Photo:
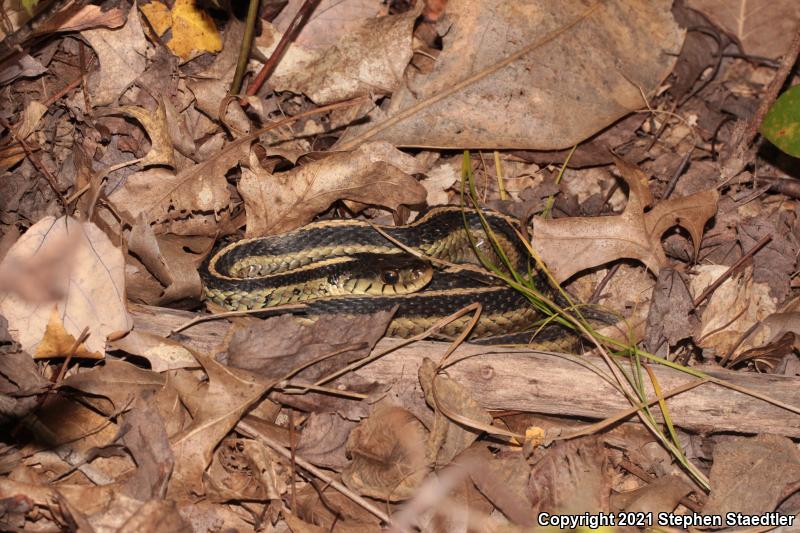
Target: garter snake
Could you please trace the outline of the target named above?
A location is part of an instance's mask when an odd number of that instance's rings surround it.
[[[209,256],[200,269],[207,299],[229,310],[252,309],[297,302],[305,303],[311,315],[336,314],[361,315],[398,306],[387,333],[391,336],[408,337],[421,333],[440,319],[474,302],[481,302],[482,314],[471,335],[473,339],[531,330],[537,321],[544,318],[521,293],[505,285],[499,285],[489,276],[474,272],[434,271],[430,264],[411,255],[385,237],[382,232],[403,245],[426,256],[454,263],[481,264],[475,250],[496,265],[501,263],[494,251],[492,238],[518,273],[529,273],[528,252],[518,238],[516,221],[499,213],[483,210],[483,220],[491,227],[492,239],[486,234],[480,214],[475,209],[448,206],[433,208],[406,226],[380,226],[381,232],[366,222],[358,220],[329,220],[315,222],[285,234],[236,241],[221,248]],[[456,336],[471,317],[466,316],[441,330],[445,336]]]

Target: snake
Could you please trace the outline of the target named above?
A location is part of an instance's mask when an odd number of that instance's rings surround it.
[[[199,268],[206,299],[227,310],[263,309],[286,304],[303,303],[309,316],[334,315],[363,315],[394,309],[394,314],[386,332],[387,336],[408,338],[423,332],[443,318],[473,303],[480,303],[482,310],[469,339],[499,338],[534,331],[546,316],[532,305],[525,295],[482,270],[486,264],[510,267],[518,273],[531,274],[534,285],[551,296],[553,292],[530,265],[530,254],[520,238],[520,226],[515,219],[495,211],[454,206],[441,206],[429,209],[410,224],[397,226],[376,226],[360,219],[320,220],[283,234],[238,240],[213,251]],[[445,325],[439,332],[444,337],[456,337],[472,318],[468,314]],[[450,263],[450,268],[441,268],[440,262]]]

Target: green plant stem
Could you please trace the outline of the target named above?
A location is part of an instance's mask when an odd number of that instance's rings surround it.
[[[240,49],[235,72],[233,80],[231,84],[230,94],[234,95],[238,95],[241,89],[243,80],[250,54],[250,50],[255,32],[259,4],[259,0],[250,0],[245,25],[245,29]]]

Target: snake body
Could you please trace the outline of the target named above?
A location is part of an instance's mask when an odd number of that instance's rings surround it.
[[[406,226],[379,226],[380,231],[368,223],[357,220],[335,220],[315,222],[285,234],[237,241],[221,248],[204,262],[200,270],[207,299],[230,310],[252,309],[299,301],[306,304],[310,315],[339,314],[361,315],[397,307],[387,335],[408,337],[422,332],[442,318],[478,301],[482,307],[480,318],[471,335],[473,339],[530,330],[543,317],[520,292],[479,273],[437,271],[432,275],[403,247],[446,262],[481,264],[475,250],[495,264],[500,264],[492,244],[493,238],[518,273],[529,273],[528,253],[518,236],[516,221],[502,214],[453,206],[433,208]],[[369,272],[348,275],[365,281],[350,283],[356,290],[349,292],[326,282],[339,279],[335,273],[352,266]],[[442,329],[443,335],[456,336],[471,317],[465,316]],[[384,279],[387,265],[395,267],[390,280]],[[492,239],[485,233],[484,222],[491,228]],[[369,268],[370,261],[383,267]]]

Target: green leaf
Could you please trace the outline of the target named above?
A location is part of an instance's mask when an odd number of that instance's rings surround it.
[[[30,17],[31,16],[33,15],[33,11],[39,2],[39,0],[22,0],[21,4]]]
[[[796,85],[781,94],[767,113],[761,125],[761,132],[767,139],[784,152],[795,157],[800,157],[800,85]]]

